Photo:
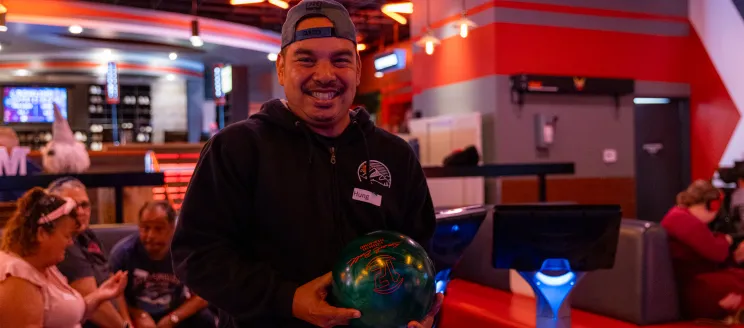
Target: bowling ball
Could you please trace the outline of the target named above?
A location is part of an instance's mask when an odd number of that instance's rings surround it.
[[[435,298],[435,272],[433,263],[422,246],[409,237],[399,233],[387,231],[376,231],[360,237],[354,240],[344,248],[332,271],[333,277],[329,303],[337,307],[355,309],[361,311],[361,318],[350,320],[350,327],[367,327],[390,328],[405,327],[412,320],[421,321],[429,311]]]

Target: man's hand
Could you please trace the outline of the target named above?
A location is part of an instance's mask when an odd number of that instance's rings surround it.
[[[320,327],[332,327],[340,325],[347,325],[349,320],[361,317],[361,313],[357,310],[351,309],[346,309],[333,307],[326,302],[327,290],[332,281],[332,275],[330,272],[299,287],[295,292],[293,300],[292,311],[293,316],[297,318]]]
[[[437,293],[435,299],[434,304],[429,312],[421,322],[412,321],[408,324],[408,328],[431,328],[434,322],[434,320],[442,305],[444,297],[442,293]]]

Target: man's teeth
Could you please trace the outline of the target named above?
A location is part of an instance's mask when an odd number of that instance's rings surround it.
[[[314,97],[321,100],[329,100],[335,97],[336,93],[337,92],[313,92],[312,95]]]

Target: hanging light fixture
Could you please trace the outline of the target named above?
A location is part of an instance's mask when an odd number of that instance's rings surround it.
[[[6,17],[7,9],[3,4],[0,4],[0,32],[4,32],[7,31],[6,21]]]
[[[230,3],[232,5],[238,5],[255,4],[267,2],[275,6],[279,7],[283,9],[288,9],[289,7],[289,3],[283,0],[231,0]]]
[[[434,51],[435,46],[440,44],[441,43],[439,39],[434,36],[432,31],[429,29],[427,32],[427,34],[417,41],[417,45],[423,47],[424,47],[425,51],[427,55],[432,55]]]
[[[462,2],[462,14],[460,19],[455,23],[455,27],[459,29],[459,33],[462,38],[467,38],[470,29],[477,26],[473,21],[467,18],[467,8],[464,0]]]
[[[405,25],[407,24],[407,19],[400,14],[413,14],[413,3],[409,1],[406,2],[402,2],[385,4],[381,7],[381,11],[386,15],[400,24]]]
[[[194,47],[199,47],[203,46],[204,43],[200,36],[199,31],[199,25],[198,20],[194,19],[191,23],[192,27],[192,34],[190,38],[190,41]]]
[[[417,45],[424,48],[427,55],[432,55],[434,51],[434,47],[441,43],[439,39],[435,37],[433,32],[430,26],[430,12],[429,8],[430,4],[428,0],[427,1],[427,8],[426,12],[427,20],[427,30],[426,34],[417,41],[416,44]]]
[[[465,13],[463,12],[461,19],[457,21],[458,22],[454,25],[459,29],[459,33],[462,38],[466,38],[469,34],[469,30],[477,26],[472,20],[468,19]]]

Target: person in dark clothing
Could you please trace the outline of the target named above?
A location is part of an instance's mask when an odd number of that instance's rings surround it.
[[[349,111],[360,79],[360,59],[356,49],[356,33],[346,8],[332,0],[302,1],[289,10],[282,34],[282,49],[277,61],[278,78],[285,91],[287,100],[272,100],[264,104],[260,112],[243,121],[230,125],[211,138],[204,147],[183,202],[171,248],[176,275],[192,290],[220,310],[220,327],[333,327],[365,314],[353,309],[341,309],[330,306],[325,300],[331,280],[330,271],[342,248],[354,238],[376,230],[393,230],[407,235],[423,245],[427,244],[435,228],[435,214],[425,175],[411,147],[403,140],[376,127],[363,107]],[[421,322],[410,322],[409,327],[430,327],[443,299],[439,293],[429,315]]]
[[[668,233],[670,250],[677,282],[681,293],[683,311],[690,318],[722,319],[744,308],[742,301],[744,294],[744,270],[736,267],[744,261],[744,243],[739,245],[731,251],[733,239],[730,235],[711,232],[706,224],[713,220],[720,205],[720,191],[708,181],[697,180],[677,196],[677,205],[670,210],[660,223]]]
[[[136,328],[160,328],[171,327],[194,328],[215,328],[215,319],[207,307],[208,305],[203,299],[191,293],[175,275],[169,250],[169,246],[175,226],[176,212],[167,201],[147,202],[139,211],[139,233],[127,237],[118,242],[112,249],[110,263],[111,271],[121,271],[128,272],[128,283],[124,293],[128,308]]]

